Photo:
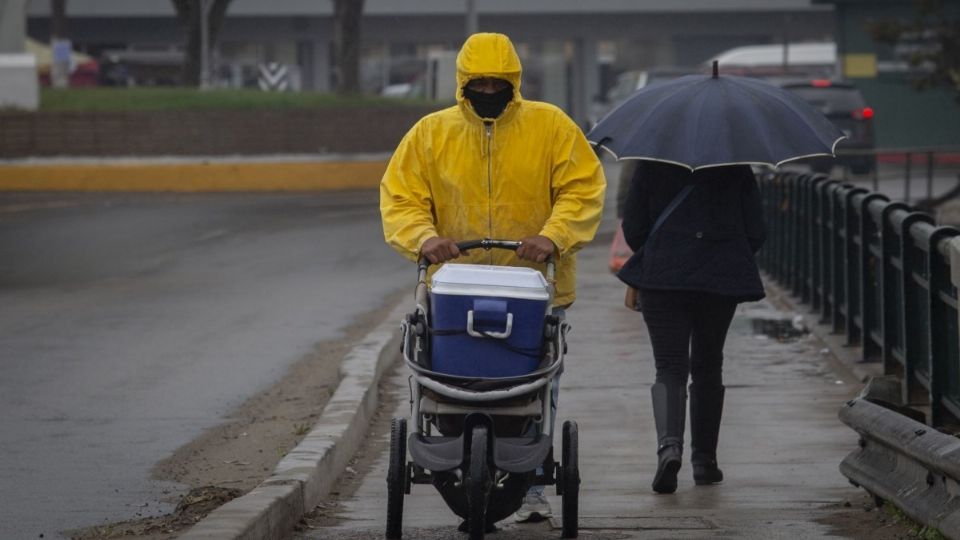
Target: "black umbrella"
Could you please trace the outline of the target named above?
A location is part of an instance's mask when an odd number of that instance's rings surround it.
[[[792,93],[757,79],[718,74],[715,62],[713,75],[692,75],[650,86],[635,93],[601,120],[587,135],[590,142],[610,152],[618,159],[641,159],[673,163],[694,170],[710,167],[738,164],[761,164],[777,166],[789,161],[816,156],[833,156],[836,144],[845,137],[823,114]]]

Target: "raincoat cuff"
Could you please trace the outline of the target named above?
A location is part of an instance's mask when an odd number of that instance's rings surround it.
[[[431,228],[426,230],[417,236],[416,244],[416,249],[414,254],[418,259],[422,251],[422,247],[425,242],[429,239],[440,236],[435,230]]]
[[[544,230],[539,233],[540,235],[545,237],[552,241],[556,249],[558,257],[564,256],[567,252],[565,245],[558,239],[559,235],[551,231]]]

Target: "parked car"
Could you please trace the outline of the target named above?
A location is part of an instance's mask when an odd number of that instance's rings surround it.
[[[100,53],[100,85],[107,86],[131,87],[138,86],[177,86],[182,84],[182,74],[184,55],[182,50],[172,47],[146,47],[142,48],[106,49]]]
[[[69,87],[91,87],[98,85],[99,69],[99,63],[90,56],[71,50],[70,57]],[[27,38],[25,42],[25,50],[36,57],[37,69],[40,85],[46,87],[51,86],[51,70],[53,62],[53,50],[49,45]]]
[[[696,73],[696,68],[668,67],[656,67],[645,70],[631,70],[621,73],[617,78],[616,82],[607,92],[602,101],[596,101],[592,103],[589,121],[590,128],[594,125],[608,113],[636,91],[655,83],[674,79],[689,74]]]
[[[859,89],[850,82],[824,79],[781,80],[778,85],[791,91],[821,111],[848,137],[837,145],[837,163],[850,168],[853,174],[871,174],[876,168],[874,124],[874,111],[867,103]],[[834,162],[830,159],[813,159],[810,163],[815,170],[828,172]]]

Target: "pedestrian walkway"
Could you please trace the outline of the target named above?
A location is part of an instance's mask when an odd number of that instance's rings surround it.
[[[595,245],[581,253],[577,301],[567,314],[573,328],[560,397],[559,418],[579,421],[582,488],[580,496],[581,538],[840,538],[823,520],[839,511],[844,502],[862,497],[837,470],[841,459],[856,446],[857,436],[837,419],[838,408],[858,391],[859,386],[831,357],[820,354],[821,344],[812,337],[785,342],[753,334],[750,315],[774,309],[765,303],[742,305],[730,331],[726,347],[725,380],[728,388],[718,458],[727,480],[721,485],[695,487],[686,460],[679,476],[679,488],[674,495],[657,495],[649,488],[656,465],[656,438],[648,392],[654,378],[652,355],[642,317],[622,308],[623,287],[606,269],[606,245]],[[352,498],[340,505],[337,524],[321,531],[304,532],[302,538],[382,538],[386,497],[386,451]],[[404,528],[406,538],[453,538],[458,521],[431,486],[415,485],[405,501]],[[561,532],[549,523],[522,525],[503,520],[495,539],[558,538]],[[407,416],[407,380],[402,368],[393,378],[398,415]],[[554,512],[560,513],[560,499],[548,488]]]

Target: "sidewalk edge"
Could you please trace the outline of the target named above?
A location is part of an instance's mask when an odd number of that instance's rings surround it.
[[[768,275],[764,275],[763,280],[770,301],[775,304],[779,304],[796,313],[803,316],[808,328],[826,347],[829,351],[860,383],[867,383],[871,378],[883,375],[881,363],[866,363],[862,361],[859,347],[846,345],[844,336],[834,333],[829,325],[818,323],[817,314],[810,311],[809,306],[800,302]]]
[[[397,327],[406,306],[402,302],[391,311],[387,319],[365,336],[361,343],[352,349],[341,366],[342,378],[311,432],[290,452],[279,463],[271,476],[250,492],[218,508],[182,535],[181,539],[249,539],[278,538],[287,536],[304,514],[316,506],[331,490],[363,440],[370,420],[378,405],[378,384],[383,374],[398,360],[400,335]]]

